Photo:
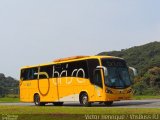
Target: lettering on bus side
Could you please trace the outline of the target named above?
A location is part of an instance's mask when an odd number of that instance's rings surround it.
[[[90,81],[93,85],[94,83],[94,79],[93,72],[97,65],[98,67],[99,63],[97,59],[88,59],[90,60],[86,60],[71,62],[59,64],[50,65],[40,66],[40,72],[46,72],[48,74],[49,78],[56,78],[58,79],[53,81],[54,84],[57,84],[57,80],[59,84],[61,84],[62,80],[61,78],[65,78],[66,84],[71,84],[73,82],[73,78],[79,83],[84,83],[86,78],[87,79],[90,79]],[[39,76],[34,73],[38,73],[38,66],[36,67],[24,69],[21,70],[21,79],[26,80],[37,80]],[[40,75],[39,77],[39,81],[40,80],[46,79],[46,76],[44,75]],[[80,78],[84,78],[84,79],[80,79]],[[72,78],[69,78],[70,77]]]
[[[85,79],[78,79],[80,78],[84,78],[88,79],[88,72],[87,63],[84,59],[84,61],[79,61],[67,63],[57,64],[59,65],[53,65],[53,78],[57,78],[58,82],[58,84],[61,84],[62,83],[61,79],[65,77],[66,81],[66,84],[71,84],[73,81],[74,76],[76,80],[79,83],[84,83],[85,81]],[[57,81],[53,81],[53,82],[55,85]],[[71,77],[70,79],[67,77]]]

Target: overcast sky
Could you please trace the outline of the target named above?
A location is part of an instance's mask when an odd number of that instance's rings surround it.
[[[0,73],[3,73],[7,76],[11,76],[15,78],[19,79],[19,72],[20,67],[28,65],[32,65],[42,63],[49,62],[57,58],[60,58],[77,55],[94,55],[103,51],[121,50],[127,48],[144,44],[149,42],[156,41],[160,41],[160,0],[0,0]]]

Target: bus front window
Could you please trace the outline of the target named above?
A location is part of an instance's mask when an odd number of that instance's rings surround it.
[[[126,88],[130,86],[131,86],[131,82],[128,70],[128,66],[127,68],[125,61],[120,59],[102,59],[102,65],[106,67],[108,71],[108,76],[105,77],[105,85],[112,88]]]

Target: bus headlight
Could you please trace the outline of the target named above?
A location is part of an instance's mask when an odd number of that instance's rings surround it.
[[[107,88],[106,91],[106,93],[112,94],[114,93],[110,90],[112,89]]]

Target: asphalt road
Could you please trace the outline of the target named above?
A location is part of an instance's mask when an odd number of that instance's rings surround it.
[[[115,108],[160,108],[160,99],[152,99],[150,100],[132,100],[118,101],[114,102],[112,106],[110,107]],[[32,103],[24,103],[21,102],[17,103],[0,103],[0,105],[17,106],[34,106],[34,104]],[[78,103],[65,102],[63,106],[68,107],[80,107],[82,106]],[[106,107],[102,104],[95,103],[91,105],[94,107]],[[47,106],[52,106],[52,104],[47,104]]]

